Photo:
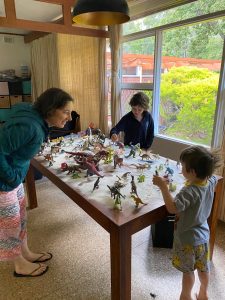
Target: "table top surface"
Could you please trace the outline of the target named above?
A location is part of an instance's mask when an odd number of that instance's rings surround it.
[[[58,153],[54,156],[53,166],[49,166],[49,162],[43,157],[50,152],[50,145],[46,147],[42,155],[37,155],[34,159],[32,164],[35,166],[35,162],[41,165],[47,173],[45,176],[49,177],[48,174],[55,176],[62,182],[74,190],[75,194],[79,195],[91,206],[97,208],[100,212],[114,223],[120,226],[128,222],[138,218],[165,205],[161,193],[158,188],[152,184],[152,178],[157,168],[160,176],[164,175],[167,167],[173,170],[172,183],[176,185],[176,191],[172,192],[173,196],[180,190],[183,185],[184,181],[180,166],[177,166],[177,162],[170,160],[166,162],[166,158],[150,154],[152,160],[143,160],[137,153],[135,158],[131,157],[125,158],[130,153],[130,147],[125,147],[123,157],[123,166],[114,168],[113,162],[106,164],[101,159],[99,166],[99,173],[105,177],[99,179],[99,188],[94,189],[94,184],[99,176],[95,175],[86,177],[86,170],[82,170],[79,174],[79,178],[74,179],[67,171],[63,172],[60,165],[65,162],[70,166],[75,164],[74,157],[64,152],[63,151],[75,152],[80,151],[75,148],[80,144],[82,139],[75,136],[72,138],[65,139],[65,145],[61,147],[62,152]],[[113,186],[115,182],[120,179],[125,186],[120,189],[120,193],[125,197],[120,198],[122,207],[122,211],[117,204],[115,207],[115,201],[111,196],[110,189],[106,186]],[[137,208],[131,194],[131,176],[133,174],[138,196],[144,204],[140,204]],[[138,178],[141,174],[145,176],[144,182],[138,182]],[[140,171],[139,166],[144,164],[148,167]],[[130,171],[126,179],[122,179],[122,175]],[[109,146],[118,152],[118,147],[114,145]],[[87,151],[92,152],[93,148]]]

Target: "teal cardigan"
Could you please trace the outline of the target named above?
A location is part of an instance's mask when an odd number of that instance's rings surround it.
[[[23,182],[27,173],[31,159],[38,153],[41,145],[47,137],[49,129],[47,124],[37,111],[33,107],[30,103],[20,103],[13,106],[7,120],[0,128],[0,191],[10,191],[16,188],[19,184]]]

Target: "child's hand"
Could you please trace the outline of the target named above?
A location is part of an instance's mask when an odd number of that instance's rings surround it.
[[[153,175],[153,180],[152,178],[153,185],[155,185],[159,187],[160,189],[164,187],[167,187],[167,179],[164,178],[157,175]]]
[[[112,134],[111,139],[114,143],[115,142],[118,140],[118,135],[116,134]]]

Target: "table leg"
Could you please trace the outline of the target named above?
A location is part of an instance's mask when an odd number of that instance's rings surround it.
[[[25,181],[26,190],[28,199],[28,207],[31,209],[36,208],[38,206],[37,201],[36,190],[35,186],[34,173],[34,169],[32,165],[30,165]]]
[[[111,300],[131,300],[131,235],[126,228],[114,227],[110,233],[110,243],[111,265]]]

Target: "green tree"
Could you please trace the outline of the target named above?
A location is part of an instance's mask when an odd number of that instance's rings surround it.
[[[195,67],[181,67],[175,68],[174,66],[169,72],[162,75],[161,92],[161,102],[160,109],[161,123],[166,127],[165,134],[171,135],[183,139],[198,142],[209,145],[211,140],[215,109],[216,105],[216,97],[218,85],[219,75],[206,69],[202,69]]]
[[[182,57],[189,57],[215,59],[221,59],[221,52],[217,51],[218,47],[222,50],[222,45],[225,38],[225,19],[220,19],[215,21],[202,23],[196,25],[186,26],[181,28],[168,30],[163,37],[163,41],[164,45],[163,50],[163,55]],[[197,16],[223,10],[225,9],[225,1],[217,0],[200,0],[155,14],[146,17],[142,19],[130,22],[123,26],[124,30],[124,34],[128,34],[132,32],[136,32],[151,28],[157,27],[163,25],[172,23],[176,21],[183,20]],[[134,41],[125,52],[128,53],[138,53],[138,51]],[[146,53],[148,52],[143,49],[143,44],[140,54]]]

